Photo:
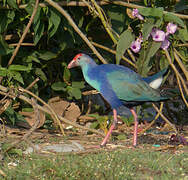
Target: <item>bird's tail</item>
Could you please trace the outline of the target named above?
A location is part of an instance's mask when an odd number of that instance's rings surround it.
[[[180,95],[180,93],[178,89],[173,89],[175,88],[171,89],[173,88],[165,88],[161,90],[160,93],[161,97],[165,99],[174,99],[172,98],[176,97]]]

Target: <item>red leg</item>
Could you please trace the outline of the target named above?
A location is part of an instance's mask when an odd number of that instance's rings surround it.
[[[133,146],[136,146],[137,144],[137,136],[138,122],[137,115],[134,109],[132,107],[130,110],[134,117],[134,129],[133,142]]]
[[[113,123],[110,128],[108,132],[103,140],[101,144],[101,146],[105,146],[107,142],[107,141],[109,138],[109,137],[111,134],[117,123],[117,113],[116,109],[113,109],[113,113],[114,119]]]

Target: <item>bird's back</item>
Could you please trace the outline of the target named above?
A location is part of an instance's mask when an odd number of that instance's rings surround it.
[[[112,105],[116,102],[117,105],[124,101],[128,103],[134,102],[132,103],[138,102],[138,105],[140,102],[151,101],[159,101],[167,99],[167,97],[161,97],[160,92],[152,88],[142,79],[140,75],[128,68],[123,66],[111,64],[103,64],[105,65],[100,65],[93,68],[89,71],[88,72],[88,77],[94,81],[98,83],[98,90],[94,85],[93,87],[97,89],[104,97]]]

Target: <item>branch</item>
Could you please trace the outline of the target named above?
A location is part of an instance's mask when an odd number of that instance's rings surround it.
[[[162,118],[165,122],[166,120],[166,123],[170,125],[174,130],[176,134],[178,133],[176,127],[163,115],[158,108],[153,102],[152,105],[154,108]]]
[[[144,6],[136,5],[134,4],[121,1],[111,0],[102,0],[105,2],[114,4],[124,6],[131,8],[144,8]],[[180,18],[184,19],[188,19],[188,15],[181,14],[175,13],[171,13],[174,15],[179,17]],[[164,14],[169,13],[168,11],[163,11]]]
[[[115,55],[116,53],[116,51],[102,45],[95,42],[91,42],[93,45],[104,50],[109,52]],[[135,68],[137,69],[137,68],[136,64],[135,64],[127,58],[124,56],[122,56],[123,61],[124,60]]]
[[[78,27],[75,23],[71,17],[58,3],[54,2],[51,0],[44,0],[48,3],[53,7],[59,11],[68,21],[70,24],[74,29],[86,43],[90,48],[96,55],[101,61],[102,63],[107,64],[106,60],[104,59],[96,49],[87,38]]]
[[[11,65],[15,57],[18,52],[21,45],[27,33],[28,32],[33,20],[35,15],[36,15],[37,9],[39,4],[39,0],[36,0],[32,15],[31,16],[31,17],[24,31],[22,36],[19,41],[17,46],[13,53],[13,54],[8,63],[8,66]]]
[[[6,95],[13,99],[18,98],[22,100],[31,105],[32,105],[32,103],[31,99],[21,94],[17,95],[17,94],[12,92],[10,93],[8,89],[9,88],[3,87],[5,86],[0,85],[0,94],[6,96]],[[103,137],[104,137],[104,134],[94,129],[91,129],[77,124],[69,120],[64,118],[64,117],[57,115],[60,120],[67,124],[74,126],[74,127],[88,131],[90,131],[94,133],[98,134]],[[43,107],[37,104],[37,108],[42,111],[51,115],[53,115],[51,111],[46,108]]]

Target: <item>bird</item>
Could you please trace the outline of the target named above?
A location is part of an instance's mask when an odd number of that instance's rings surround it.
[[[129,68],[122,65],[110,64],[102,64],[98,65],[91,57],[83,53],[78,53],[68,65],[67,68],[70,69],[77,66],[80,66],[85,80],[89,85],[96,89],[109,104],[111,106],[113,113],[113,122],[110,127],[107,133],[101,143],[99,147],[103,147],[106,145],[109,138],[113,130],[117,124],[117,110],[120,106],[124,106],[128,108],[131,112],[134,118],[133,146],[136,147],[137,143],[137,138],[138,118],[136,113],[134,107],[142,104],[145,102],[157,102],[164,101],[169,99],[169,97],[164,95],[165,94],[161,95],[159,90],[156,89],[161,85],[163,77],[167,74],[167,68],[163,70],[152,76],[144,78],[134,71]]]

